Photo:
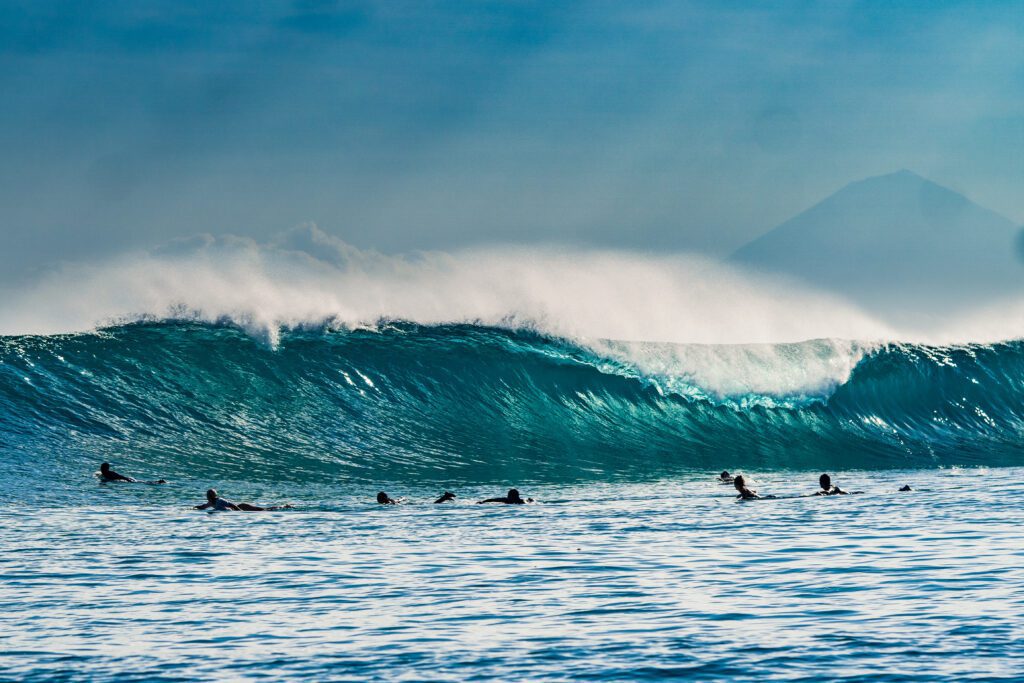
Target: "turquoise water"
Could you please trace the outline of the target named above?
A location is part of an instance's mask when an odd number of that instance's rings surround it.
[[[287,331],[273,348],[229,326],[150,324],[112,328],[92,334],[0,338],[0,448],[27,471],[66,473],[72,479],[101,459],[132,470],[148,468],[158,477],[306,482],[340,477],[368,482],[601,481],[669,476],[685,469],[719,471],[723,466],[759,470],[815,470],[1024,465],[1024,342],[938,347],[817,340],[797,344],[724,346],[571,342],[530,332],[471,326],[383,325],[371,331]]]
[[[732,679],[1009,680],[1024,678],[1024,501],[1023,343],[939,347],[818,340],[797,344],[716,346],[567,341],[520,329],[387,323],[366,330],[292,329],[269,345],[226,325],[134,324],[75,336],[0,337],[0,676],[1,680],[476,680],[513,677],[546,680]],[[211,485],[232,501],[295,504],[293,511],[210,514],[192,510]],[[721,468],[744,472],[770,500],[741,503],[713,477]],[[102,460],[139,479],[167,478],[169,485],[100,484],[93,474]],[[501,494],[512,485],[540,503],[526,506],[477,506],[472,501]],[[823,470],[856,496],[810,497]],[[383,507],[373,502],[380,488],[409,503]],[[456,504],[430,504],[446,488],[460,495]]]
[[[510,676],[548,680],[634,680],[681,676],[697,679],[1008,680],[1024,676],[1024,532],[1024,470],[989,469],[837,473],[838,483],[865,495],[735,502],[729,489],[696,472],[651,482],[522,486],[542,503],[528,506],[477,506],[471,500],[501,492],[498,486],[458,487],[458,504],[431,505],[438,488],[389,487],[389,494],[408,496],[411,504],[381,507],[372,502],[375,489],[357,490],[343,481],[278,487],[234,482],[221,487],[233,500],[291,500],[298,509],[271,513],[206,513],[187,509],[186,503],[201,503],[204,481],[175,482],[165,487],[82,483],[78,504],[33,504],[28,490],[0,507],[0,671],[6,680],[379,680],[479,680]],[[777,472],[755,476],[762,493],[793,495],[814,491],[817,472]],[[893,492],[907,481],[916,492]]]

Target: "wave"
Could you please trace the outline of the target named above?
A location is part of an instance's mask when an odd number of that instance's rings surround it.
[[[286,329],[271,347],[230,325],[151,323],[117,326],[85,334],[0,337],[0,449],[16,467],[57,472],[109,460],[165,477],[281,479],[344,478],[366,480],[509,481],[646,476],[696,469],[849,469],[1024,464],[1021,384],[1024,379],[1024,342],[938,346],[910,344],[860,344],[836,340],[780,344],[719,345],[609,342],[580,343],[526,329],[385,322],[369,329]]]

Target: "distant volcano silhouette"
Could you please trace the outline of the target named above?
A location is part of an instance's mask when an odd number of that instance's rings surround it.
[[[806,281],[818,288],[833,291],[871,310],[886,314],[915,312],[933,315],[959,308],[988,304],[998,299],[1024,292],[1024,270],[1017,256],[1018,227],[1011,220],[978,205],[960,194],[906,170],[851,183],[826,199],[737,250],[728,260],[758,270],[780,273]]]

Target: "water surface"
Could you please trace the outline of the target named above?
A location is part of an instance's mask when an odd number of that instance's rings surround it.
[[[165,487],[97,484],[86,475],[77,486],[79,501],[34,500],[32,490],[8,486],[0,512],[0,678],[15,680],[486,680],[500,678],[637,680],[681,676],[697,679],[1006,680],[1024,677],[1024,532],[1024,470],[1010,469],[840,471],[836,483],[865,495],[740,502],[703,472],[652,481],[521,486],[541,503],[524,506],[478,506],[470,501],[502,492],[499,484],[459,486],[457,504],[431,505],[440,488],[388,485],[389,494],[409,497],[410,504],[384,508],[372,502],[376,490],[340,481],[277,485],[241,481],[222,483],[222,493],[236,500],[291,500],[298,509],[271,513],[205,513],[186,508],[201,501],[206,481],[178,480]],[[815,490],[817,471],[755,474],[760,491],[793,496]],[[914,493],[895,493],[909,481]]]

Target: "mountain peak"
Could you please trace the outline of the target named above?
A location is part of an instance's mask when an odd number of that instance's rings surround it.
[[[900,298],[904,296],[945,292],[951,297],[984,290],[987,296],[1006,293],[1006,289],[1024,278],[1024,272],[1013,257],[1017,227],[1008,219],[977,205],[961,194],[905,169],[852,182],[822,201],[737,250],[729,259],[756,269],[781,273],[805,280],[820,288],[837,291],[864,304]]]
[[[935,188],[954,194],[959,194],[909,169],[901,169],[893,172],[869,177],[851,182],[829,197],[825,201],[845,191],[854,189],[892,192],[901,190],[906,191],[915,190],[923,186]]]

